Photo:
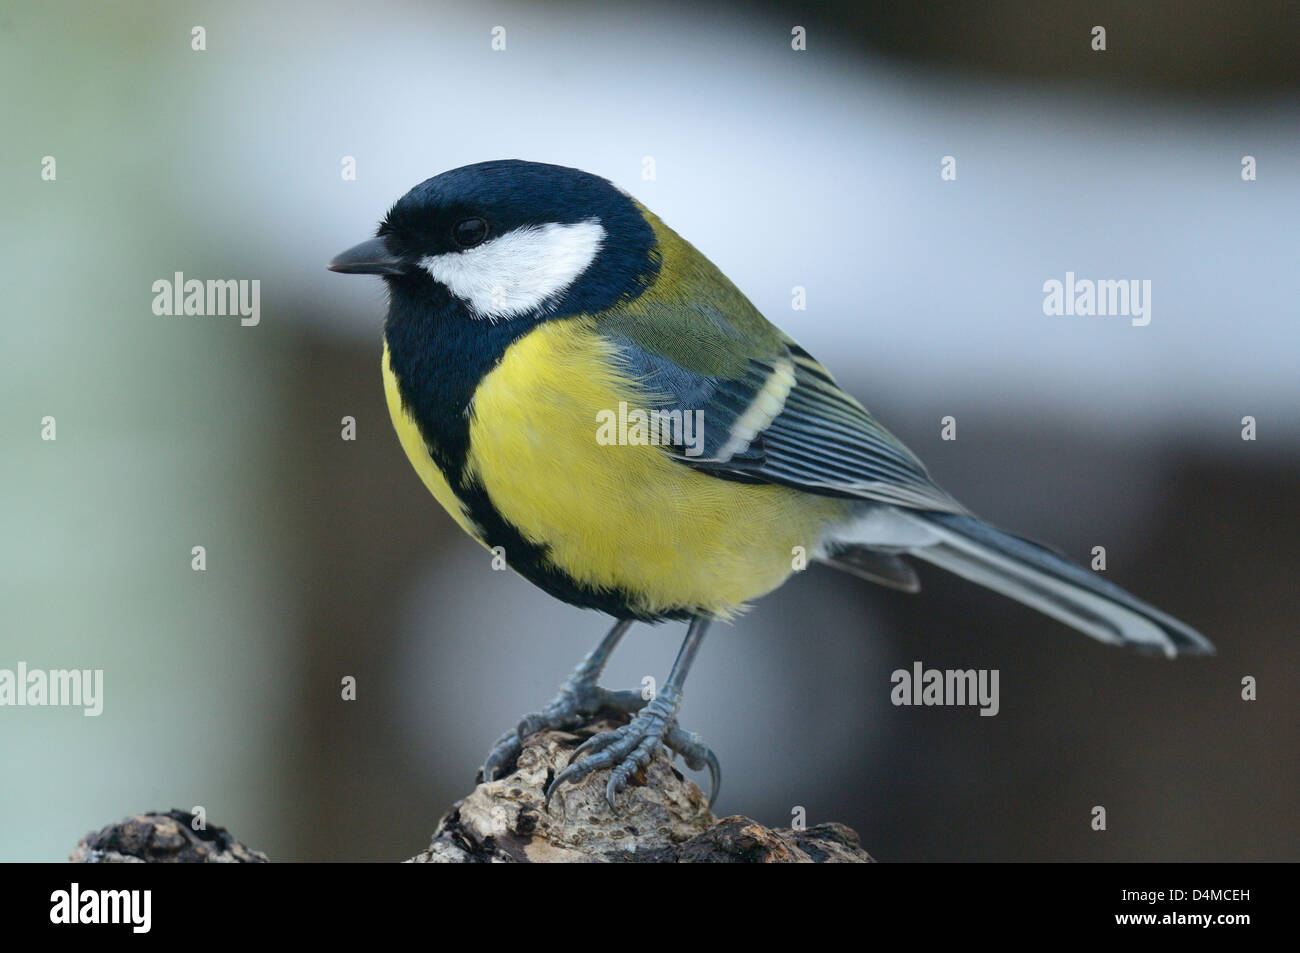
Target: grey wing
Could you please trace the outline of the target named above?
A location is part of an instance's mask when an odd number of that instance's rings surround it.
[[[652,409],[702,412],[703,438],[694,448],[670,447],[675,459],[698,470],[724,479],[780,484],[814,494],[880,502],[921,510],[960,513],[967,511],[932,481],[921,462],[834,381],[822,366],[794,342],[788,341],[783,353],[768,359],[751,359],[744,374],[728,379],[709,377],[686,370],[665,357],[649,352],[627,338],[612,337],[626,370],[641,383]]]

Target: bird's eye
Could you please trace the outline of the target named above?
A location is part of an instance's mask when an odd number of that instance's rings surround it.
[[[486,239],[488,234],[488,223],[482,218],[475,217],[463,220],[456,224],[453,230],[453,239],[460,248],[467,249],[478,245]]]

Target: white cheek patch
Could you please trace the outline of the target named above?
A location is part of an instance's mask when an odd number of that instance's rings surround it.
[[[571,285],[594,261],[607,233],[596,218],[573,224],[551,223],[517,229],[466,251],[425,257],[419,263],[431,276],[468,305],[476,317],[496,320],[536,312]]]

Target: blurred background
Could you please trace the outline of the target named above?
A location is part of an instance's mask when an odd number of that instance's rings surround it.
[[[1219,646],[1216,658],[1167,661],[1118,652],[973,585],[922,566],[924,593],[912,598],[813,568],[710,637],[689,682],[682,718],[720,753],[725,777],[718,809],[786,827],[794,813],[851,824],[879,860],[1296,860],[1300,854],[1297,616],[1300,612],[1300,397],[1296,209],[1300,207],[1300,14],[1293,3],[862,4],[480,3],[86,3],[6,6],[0,16],[4,135],[0,145],[0,527],[0,667],[104,669],[105,711],[0,707],[0,860],[62,860],[84,833],[141,810],[196,807],[275,860],[398,860],[418,852],[500,732],[543,704],[608,621],[558,603],[490,562],[425,493],[390,431],[379,377],[382,283],[326,273],[331,256],[370,235],[389,205],[420,180],[470,161],[514,157],[578,166],[618,182],[713,259],[764,312],[823,360],[975,513],[1083,559],[1105,545],[1108,577],[1198,627]],[[889,673],[919,660],[929,667],[999,669],[1002,712],[891,706]],[[1077,276],[1152,281],[1151,322],[1043,315],[1043,282]],[[153,281],[185,276],[260,280],[261,319],[155,316]],[[605,676],[612,687],[664,679],[683,633],[679,626],[636,626]],[[1107,831],[1090,829],[1092,806],[1107,808]],[[1241,700],[1243,677],[1258,679],[1258,701]],[[207,571],[191,570],[193,546],[207,547]],[[342,417],[357,419],[357,440],[340,439]],[[940,419],[952,415],[958,439],[940,440]],[[1258,440],[1241,439],[1243,416],[1257,419]],[[357,679],[356,701],[339,698],[344,677]],[[45,416],[57,419],[57,440],[40,439]],[[806,288],[807,310],[791,309],[793,287]]]

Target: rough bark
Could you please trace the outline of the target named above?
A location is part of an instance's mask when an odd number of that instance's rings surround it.
[[[442,818],[429,845],[409,863],[555,863],[560,862],[711,863],[809,863],[872,862],[853,830],[838,823],[823,824],[804,830],[770,829],[744,816],[715,819],[700,788],[680,773],[662,748],[619,796],[615,812],[605,802],[606,771],[597,771],[579,784],[560,788],[548,810],[544,803],[544,788],[567,764],[574,748],[594,732],[615,727],[618,722],[599,720],[574,732],[544,731],[527,740],[512,771],[500,780],[480,784]],[[135,862],[266,863],[266,854],[247,848],[219,826],[195,831],[189,812],[176,811],[136,815],[84,837],[70,859],[82,863]]]
[[[573,747],[595,732],[616,727],[614,722],[596,722],[576,732],[544,731],[528,739],[512,773],[497,781],[481,784],[442,819],[429,846],[410,862],[424,863],[526,862],[724,862],[729,863],[870,862],[854,831],[841,824],[825,824],[804,830],[773,830],[741,815],[715,820],[700,789],[678,771],[662,748],[617,798],[617,812],[611,812],[605,800],[606,771],[597,771],[579,784],[559,789],[548,812],[544,805],[544,788],[568,763]]]
[[[169,812],[134,815],[83,837],[69,859],[75,863],[266,863],[268,859],[265,854],[248,848],[233,837],[225,828],[209,825],[204,829],[194,830],[194,817],[190,812],[174,809]]]

